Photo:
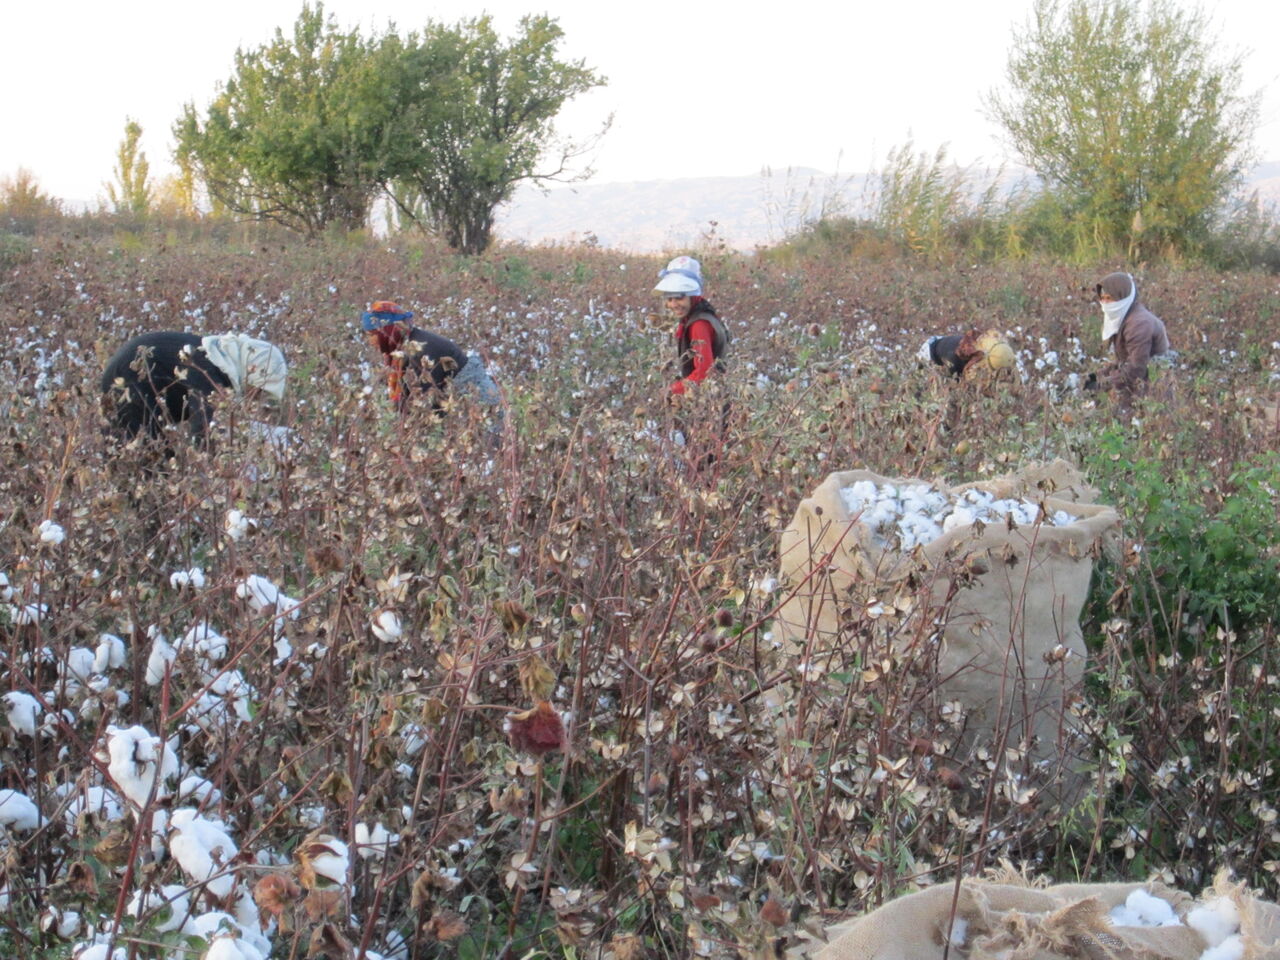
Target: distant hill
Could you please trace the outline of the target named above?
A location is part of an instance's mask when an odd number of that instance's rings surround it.
[[[574,243],[594,238],[602,246],[637,252],[658,252],[699,245],[710,232],[731,247],[747,250],[775,243],[825,209],[858,210],[867,200],[867,175],[833,175],[805,168],[749,175],[612,183],[585,183],[552,187],[545,193],[531,187],[522,188],[510,204],[499,212],[497,231],[505,239],[534,243]],[[1257,164],[1248,178],[1246,193],[1257,192],[1261,201],[1280,204],[1280,161]],[[1004,178],[1014,183],[1026,174],[1005,170]]]

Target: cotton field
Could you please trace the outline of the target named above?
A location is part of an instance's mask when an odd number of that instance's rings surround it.
[[[303,245],[227,225],[224,239],[189,249],[154,238],[56,236],[0,273],[0,668],[0,956],[86,960],[259,960],[263,958],[774,956],[834,916],[1009,858],[1036,874],[1163,878],[1198,889],[1224,864],[1264,891],[1276,890],[1274,774],[1262,748],[1280,674],[1267,589],[1230,581],[1203,601],[1230,610],[1229,624],[1192,616],[1192,587],[1253,543],[1244,571],[1267,571],[1277,545],[1266,540],[1271,438],[1251,428],[1244,402],[1268,398],[1278,354],[1245,341],[1280,342],[1280,289],[1261,275],[1223,285],[1196,275],[1153,271],[1144,284],[1180,347],[1179,391],[1170,405],[1125,412],[1075,387],[1104,360],[1080,268],[797,263],[706,250],[709,293],[734,334],[722,392],[668,401],[670,334],[649,291],[659,260],[588,248],[506,249],[466,259],[414,242]],[[1075,709],[1094,735],[1087,824],[1019,781],[1020,743],[963,745],[953,704],[937,700],[927,664],[873,644],[899,627],[897,606],[856,614],[821,672],[779,655],[773,619],[793,587],[779,580],[778,535],[798,504],[832,471],[858,469],[920,482],[851,484],[840,499],[882,548],[910,552],[958,529],[1073,525],[1071,510],[1043,511],[1046,494],[1001,500],[971,485],[1059,455],[1079,465],[1126,520],[1114,554],[1095,558],[1097,583],[1082,625],[1096,675]],[[103,437],[97,380],[106,358],[133,333],[158,329],[247,333],[281,345],[291,368],[282,404],[219,403],[207,451],[176,430],[159,444],[116,448]],[[377,358],[359,334],[359,310],[381,296],[400,298],[429,326],[484,354],[503,392],[505,423],[497,442],[465,408],[395,415]],[[916,359],[923,339],[972,326],[999,328],[1017,352],[1016,370],[988,383],[952,383]],[[1157,528],[1143,521],[1175,489],[1198,496]],[[1237,943],[1229,916],[1213,927],[1224,958]],[[1147,584],[1187,583],[1145,606]],[[1151,919],[1140,902],[1112,920]]]

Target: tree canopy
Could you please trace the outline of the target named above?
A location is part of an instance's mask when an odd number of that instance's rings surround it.
[[[563,33],[553,18],[524,17],[515,38],[504,42],[486,16],[451,25],[433,23],[402,38],[393,28],[367,39],[355,31],[340,31],[319,4],[304,6],[289,36],[278,30],[273,42],[254,51],[236,51],[235,71],[203,114],[189,103],[175,127],[178,160],[193,169],[213,200],[236,214],[276,221],[313,235],[334,224],[353,229],[365,224],[374,198],[386,189],[404,218],[417,222],[463,252],[480,252],[490,241],[495,211],[521,181],[561,176],[577,148],[564,144],[546,171],[536,167],[554,141],[553,119],[570,98],[604,82],[580,61],[564,62],[555,55]]]
[[[1007,67],[1008,90],[987,96],[988,112],[1005,130],[1011,143],[1077,221],[1136,257],[1187,250],[1205,238],[1219,206],[1241,177],[1256,121],[1256,99],[1241,94],[1241,57],[1217,55],[1205,14],[1160,0],[1036,0],[1028,25],[1015,35]]]

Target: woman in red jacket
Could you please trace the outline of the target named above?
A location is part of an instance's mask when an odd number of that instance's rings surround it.
[[[678,256],[660,274],[655,290],[665,295],[666,308],[676,323],[675,337],[680,378],[671,385],[670,394],[685,394],[691,385],[703,382],[712,371],[723,372],[724,366],[723,357],[729,341],[727,330],[709,300],[704,297],[700,263],[690,256]]]

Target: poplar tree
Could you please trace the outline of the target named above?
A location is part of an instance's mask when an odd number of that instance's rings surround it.
[[[1172,254],[1192,250],[1207,237],[1223,201],[1242,178],[1257,117],[1257,97],[1241,94],[1241,56],[1218,53],[1204,12],[1162,0],[1036,0],[1028,23],[1015,34],[1007,66],[1008,89],[987,96],[988,114],[1004,128],[1010,142],[1043,181],[1079,230],[1084,229],[1136,259],[1153,253]]]

